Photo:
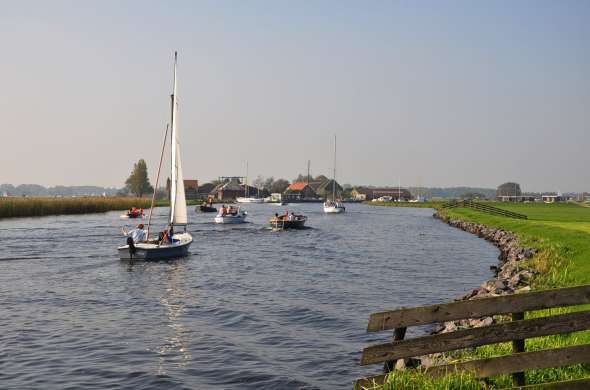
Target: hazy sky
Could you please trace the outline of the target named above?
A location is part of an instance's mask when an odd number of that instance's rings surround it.
[[[207,179],[245,173],[245,160],[249,161],[250,175],[294,178],[311,161],[312,174],[329,174],[332,163],[332,136],[338,134],[338,181],[356,184],[403,185],[444,186],[466,185],[495,187],[503,181],[517,180],[525,190],[590,190],[590,1],[294,1],[83,1],[0,1],[0,136],[0,183],[122,186],[136,160],[146,158],[150,176],[154,176],[169,110],[173,50],[179,50],[179,117],[185,178]]]

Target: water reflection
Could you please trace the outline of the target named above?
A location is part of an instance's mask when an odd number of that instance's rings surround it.
[[[165,293],[160,299],[160,303],[166,308],[167,316],[169,322],[168,327],[172,332],[163,342],[158,349],[159,358],[158,375],[167,375],[166,365],[168,356],[172,357],[177,354],[181,357],[176,366],[183,369],[191,360],[192,356],[188,347],[191,333],[189,328],[182,323],[183,316],[186,312],[186,302],[191,298],[183,288],[186,282],[185,274],[186,270],[185,264],[181,259],[171,264],[166,271],[166,288]]]

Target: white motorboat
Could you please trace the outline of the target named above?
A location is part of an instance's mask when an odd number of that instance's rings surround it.
[[[236,197],[236,202],[241,203],[263,203],[264,201],[264,199],[263,198],[245,197],[238,197],[237,199]]]
[[[220,212],[214,219],[215,223],[222,224],[233,224],[244,223],[248,214],[247,211],[241,211],[239,207],[235,209],[230,208],[230,210],[220,210]]]
[[[187,211],[182,170],[181,166],[180,147],[178,132],[176,127],[177,117],[177,82],[176,78],[177,56],[175,51],[173,73],[173,92],[171,96],[171,121],[170,125],[171,133],[170,141],[171,145],[171,176],[170,199],[170,210],[169,225],[167,231],[168,238],[149,238],[151,222],[155,200],[155,191],[157,187],[165,146],[167,141],[168,127],[166,130],[156,182],[152,199],[152,206],[150,212],[145,242],[133,242],[132,237],[127,237],[127,245],[119,246],[118,251],[121,259],[159,260],[186,256],[193,241],[191,234],[186,231],[187,219]],[[175,227],[183,226],[185,231],[175,234]]]
[[[345,212],[345,206],[340,202],[336,200],[336,140],[336,135],[334,135],[334,160],[333,171],[332,190],[332,194],[331,199],[326,200],[323,205],[324,213],[334,214],[341,213]]]

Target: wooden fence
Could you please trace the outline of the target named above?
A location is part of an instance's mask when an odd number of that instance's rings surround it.
[[[403,359],[411,358],[430,354],[505,342],[512,342],[512,355],[434,366],[426,369],[426,373],[436,378],[457,371],[469,371],[480,379],[503,374],[512,374],[514,386],[525,386],[524,371],[590,362],[590,344],[560,348],[525,352],[525,339],[590,329],[590,310],[530,319],[524,319],[525,312],[530,311],[590,303],[590,285],[582,286],[453,302],[445,304],[401,309],[370,314],[367,331],[372,332],[388,330],[394,330],[393,341],[367,347],[362,352],[361,365],[384,363],[384,373],[355,381],[354,389],[370,388],[384,383],[387,373],[395,369],[396,363],[403,365]],[[464,319],[511,314],[511,321],[474,328],[462,329],[452,332],[421,336],[411,339],[404,339],[407,327]],[[536,385],[536,388],[590,389],[590,378],[578,380]]]
[[[453,201],[443,204],[442,208],[468,207],[484,213],[498,215],[518,219],[529,219],[526,215],[506,210],[501,208],[495,207],[485,203],[481,202],[476,202],[469,200],[464,200],[462,201]]]

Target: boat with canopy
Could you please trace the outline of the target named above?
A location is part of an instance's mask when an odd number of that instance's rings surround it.
[[[127,244],[117,248],[121,259],[157,260],[182,257],[188,255],[189,248],[193,240],[191,234],[186,231],[188,220],[180,151],[180,144],[177,126],[177,112],[178,108],[176,71],[177,67],[177,52],[174,56],[173,79],[173,92],[171,96],[171,120],[170,124],[171,166],[170,205],[169,223],[167,229],[157,237],[150,239],[150,230],[155,201],[155,192],[157,187],[168,134],[168,126],[165,134],[152,201],[145,241],[135,242],[128,236]],[[176,227],[182,227],[183,231],[179,233],[175,232]]]

